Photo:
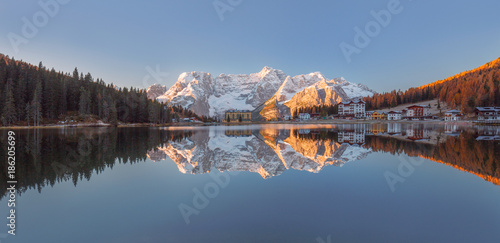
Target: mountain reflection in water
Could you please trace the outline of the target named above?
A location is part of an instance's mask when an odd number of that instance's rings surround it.
[[[267,179],[281,174],[290,169],[315,173],[330,165],[340,167],[349,162],[360,160],[373,153],[385,152],[397,156],[401,154],[429,159],[478,176],[500,186],[500,132],[498,127],[478,127],[450,125],[431,125],[423,123],[410,124],[392,123],[375,123],[369,124],[314,125],[288,125],[236,126],[158,128],[83,128],[28,130],[16,130],[17,141],[16,156],[17,163],[16,170],[18,192],[22,193],[29,189],[36,189],[41,191],[43,187],[65,181],[71,181],[76,185],[82,179],[90,180],[93,175],[98,174],[118,163],[135,163],[149,160],[160,161],[168,157],[176,163],[180,172],[188,174],[204,174],[214,169],[222,171],[246,171],[256,173]],[[6,192],[7,163],[1,163],[0,185],[3,189],[2,199]],[[5,146],[0,146],[0,157],[7,154]],[[0,131],[2,139],[6,138],[7,131]]]
[[[221,171],[246,171],[258,173],[264,178],[280,175],[288,169],[301,170],[317,173],[327,165],[341,166],[347,163],[365,158],[369,153],[384,152],[397,156],[404,154],[413,157],[420,157],[447,165],[475,175],[500,186],[500,143],[496,139],[500,133],[499,127],[463,127],[453,124],[447,124],[443,126],[431,125],[423,123],[408,124],[400,123],[374,123],[372,124],[346,124],[326,126],[315,125],[301,126],[282,125],[276,126],[256,126],[193,128],[186,132],[185,128],[173,128],[169,130],[171,138],[166,144],[148,152],[148,158],[154,161],[160,161],[168,157],[176,163],[180,172],[188,174],[202,174],[214,169]]]

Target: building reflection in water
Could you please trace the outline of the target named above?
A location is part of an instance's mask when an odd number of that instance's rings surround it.
[[[229,137],[247,137],[252,136],[252,130],[250,129],[243,129],[241,130],[227,130],[225,131],[225,135]]]
[[[30,188],[40,188],[70,179],[76,185],[79,180],[85,179],[89,180],[94,173],[99,173],[117,163],[135,163],[145,161],[160,161],[170,158],[177,164],[179,171],[188,174],[198,174],[207,173],[213,169],[224,171],[247,171],[258,173],[264,178],[270,178],[291,169],[317,173],[327,166],[342,166],[347,163],[362,160],[372,153],[385,152],[398,156],[404,154],[413,157],[421,157],[459,169],[478,176],[500,186],[500,127],[463,127],[449,124],[440,126],[424,124],[382,123],[378,124],[339,124],[326,127],[310,126],[247,126],[238,128],[228,127],[177,128],[161,129],[144,128],[104,129],[63,129],[23,130],[18,133],[18,149],[15,157],[24,163],[16,168],[20,193]],[[0,177],[5,192],[6,173],[1,173]],[[7,154],[5,147],[0,147],[0,154]],[[0,170],[7,171],[6,164],[0,164]]]
[[[338,132],[338,142],[342,144],[346,143],[352,145],[356,144],[357,145],[363,145],[365,142],[365,138],[367,131],[369,131],[365,125],[366,124],[353,124],[350,126],[343,126]]]
[[[455,124],[448,124],[444,126],[436,126],[423,123],[417,124],[393,123],[375,123],[371,124],[340,124],[325,128],[318,128],[313,126],[297,129],[293,128],[237,129],[224,132],[226,139],[221,139],[218,135],[218,131],[208,129],[188,138],[186,142],[180,143],[173,143],[169,146],[162,148],[178,166],[181,172],[194,174],[205,173],[214,168],[222,171],[241,170],[259,173],[264,179],[279,175],[288,169],[303,170],[316,173],[328,165],[342,166],[346,163],[362,159],[371,153],[381,151],[396,155],[401,153],[414,157],[422,157],[437,162],[449,165],[455,168],[475,174],[487,180],[495,183],[500,177],[500,165],[497,165],[500,151],[499,144],[480,144],[472,142],[478,140],[492,140],[498,137],[498,129],[465,129]],[[474,146],[463,146],[463,139]],[[238,137],[247,138],[243,140],[231,140]],[[480,157],[488,162],[479,162]],[[208,145],[203,145],[208,141]]]
[[[488,141],[500,141],[500,127],[498,126],[488,126],[487,129],[483,129],[478,132],[478,136],[476,139],[476,140],[481,141],[481,140]]]
[[[430,138],[430,130],[424,128],[423,124],[410,124],[406,130],[406,134],[407,138],[408,139],[416,141],[421,140],[429,140]]]

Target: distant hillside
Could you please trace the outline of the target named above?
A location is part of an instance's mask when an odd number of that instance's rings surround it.
[[[407,91],[393,90],[393,91],[375,95],[371,97],[365,97],[364,99],[367,103],[367,109],[371,110],[392,107],[402,104],[414,103],[438,98],[441,102],[445,102],[452,108],[460,109],[466,113],[472,112],[475,106],[500,106],[500,58],[499,58],[475,69],[458,74],[451,77],[422,86],[408,89]]]

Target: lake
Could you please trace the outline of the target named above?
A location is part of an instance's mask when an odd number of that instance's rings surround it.
[[[29,130],[16,130],[16,236],[8,234],[9,199],[7,171],[7,130],[0,130],[2,145],[0,149],[2,196],[0,203],[1,218],[0,242],[268,242],[500,242],[500,127],[478,127],[469,125],[418,123],[325,124],[321,125],[265,125],[153,128],[73,128]]]

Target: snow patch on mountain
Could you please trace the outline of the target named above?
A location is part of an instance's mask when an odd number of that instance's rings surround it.
[[[308,74],[304,75],[298,75],[294,77],[287,77],[286,79],[278,90],[276,94],[276,98],[278,102],[283,103],[289,101],[295,94],[299,92],[303,89],[323,80],[326,80],[322,74],[318,72]]]
[[[268,109],[266,114],[279,115],[282,111],[287,112],[285,103],[289,102],[288,111],[304,104],[312,105],[335,104],[343,100],[371,96],[374,92],[363,85],[351,83],[342,78],[328,80],[319,72],[291,77],[286,75],[283,71],[268,67],[264,67],[260,72],[251,74],[221,74],[214,78],[210,73],[200,72],[182,73],[175,84],[162,95],[156,97],[159,101],[181,106],[194,112],[199,115],[223,117],[225,112],[230,109],[251,110],[261,109],[265,106],[272,105],[273,109]],[[148,90],[160,90],[162,87],[153,86]]]
[[[347,81],[342,77],[338,79],[334,79],[336,82],[340,84],[340,86],[344,91],[349,98],[352,99],[360,98],[369,96],[373,96],[376,92],[370,89],[366,86],[367,85],[352,83]]]

